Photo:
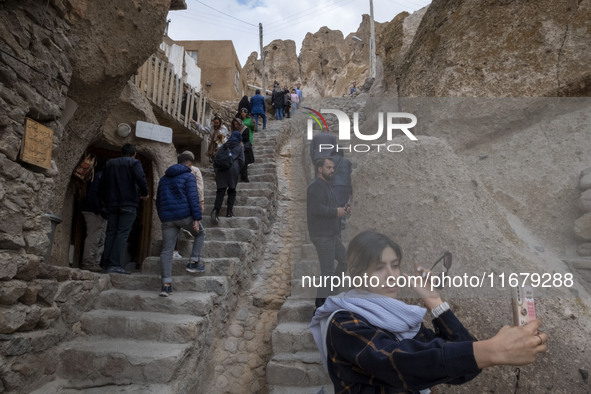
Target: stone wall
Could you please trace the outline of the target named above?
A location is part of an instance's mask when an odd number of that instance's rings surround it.
[[[169,0],[98,2],[82,0],[52,0],[46,1],[24,0],[0,2],[0,185],[0,329],[0,392],[26,392],[27,388],[52,374],[56,367],[50,348],[73,333],[80,313],[90,308],[99,292],[110,286],[108,278],[69,268],[52,266],[42,260],[50,245],[48,236],[51,226],[45,214],[52,212],[59,216],[70,192],[70,174],[88,146],[104,137],[105,122],[121,102],[122,92],[130,76],[157,49],[162,37]],[[30,118],[54,130],[51,168],[47,170],[22,162],[18,156],[26,118]],[[151,148],[148,142],[139,147],[165,166],[171,161],[167,149]],[[68,97],[77,104],[77,109],[69,122],[63,117]],[[151,119],[147,114],[138,119]],[[155,176],[163,170],[156,169]]]

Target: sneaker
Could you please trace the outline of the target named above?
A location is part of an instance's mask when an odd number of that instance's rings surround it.
[[[183,258],[177,250],[176,249],[173,253],[173,258],[176,259],[181,259]]]
[[[186,268],[186,272],[187,271],[191,273],[204,273],[205,271],[205,267],[204,265],[197,262],[192,261],[192,262],[187,264]]]
[[[159,295],[162,297],[167,297],[172,294],[172,285],[163,285],[162,287]]]
[[[132,273],[128,271],[127,271],[120,266],[111,266],[106,269],[106,273],[113,273],[124,274],[128,275]]]

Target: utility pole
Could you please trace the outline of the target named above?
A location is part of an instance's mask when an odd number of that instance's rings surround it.
[[[259,23],[259,32],[260,48],[261,62],[262,84],[262,86],[263,90],[261,95],[266,96],[266,85],[267,87],[265,68],[265,55],[263,49],[263,27],[262,23]]]
[[[370,78],[376,78],[376,58],[375,35],[374,19],[373,6],[373,0],[369,0],[370,8],[370,49],[369,47],[370,55]]]

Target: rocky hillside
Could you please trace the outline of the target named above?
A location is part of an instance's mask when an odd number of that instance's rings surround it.
[[[273,81],[277,80],[282,85],[293,86],[300,81],[307,97],[320,96],[325,97],[345,95],[352,81],[358,81],[360,86],[369,75],[369,45],[355,40],[352,36],[360,37],[369,41],[369,16],[364,14],[362,22],[356,32],[344,36],[342,32],[324,27],[314,34],[308,33],[303,41],[300,55],[296,53],[295,43],[290,40],[275,40],[263,48],[266,54],[266,67],[268,88],[272,88]],[[257,52],[253,52],[243,67],[249,83],[260,86],[261,78],[260,59]],[[384,30],[388,25],[376,23],[376,34]]]

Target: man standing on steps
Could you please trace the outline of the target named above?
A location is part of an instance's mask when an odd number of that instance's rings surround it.
[[[307,189],[307,221],[310,238],[316,249],[322,277],[331,276],[344,272],[346,268],[346,250],[341,240],[341,232],[340,219],[350,212],[350,207],[338,207],[336,197],[329,183],[334,175],[334,163],[331,157],[318,159],[314,164],[316,176]],[[318,288],[315,306],[319,307],[323,305],[329,293],[327,288],[323,287]],[[334,259],[338,260],[338,265],[335,271]]]
[[[330,157],[332,153],[336,150],[337,144],[337,139],[335,135],[328,131],[323,130],[323,131],[314,135],[310,144],[310,157],[313,164],[318,160],[322,158]]]
[[[147,200],[149,196],[146,178],[140,162],[136,159],[137,153],[135,146],[131,144],[125,144],[122,148],[122,157],[109,160],[106,165],[100,182],[99,189],[100,198],[107,211],[107,225],[104,251],[101,261],[101,266],[106,273],[130,274],[121,265],[121,255],[125,246],[135,220],[140,199]]]
[[[156,204],[159,217],[162,223],[162,231],[163,243],[160,257],[162,285],[160,295],[166,297],[172,293],[172,268],[173,252],[180,229],[184,229],[188,231],[195,237],[190,260],[187,266],[186,271],[201,273],[205,272],[205,266],[200,261],[200,256],[205,238],[205,232],[200,222],[202,218],[202,213],[199,201],[199,192],[197,188],[196,178],[191,171],[193,155],[184,152],[178,156],[178,163],[168,168],[159,182]]]
[[[251,97],[250,102],[252,106],[252,116],[255,120],[255,130],[258,130],[258,120],[261,116],[263,120],[263,125],[262,129],[265,130],[267,121],[266,114],[266,104],[265,99],[263,95],[261,95],[261,90],[257,89],[254,96]]]

